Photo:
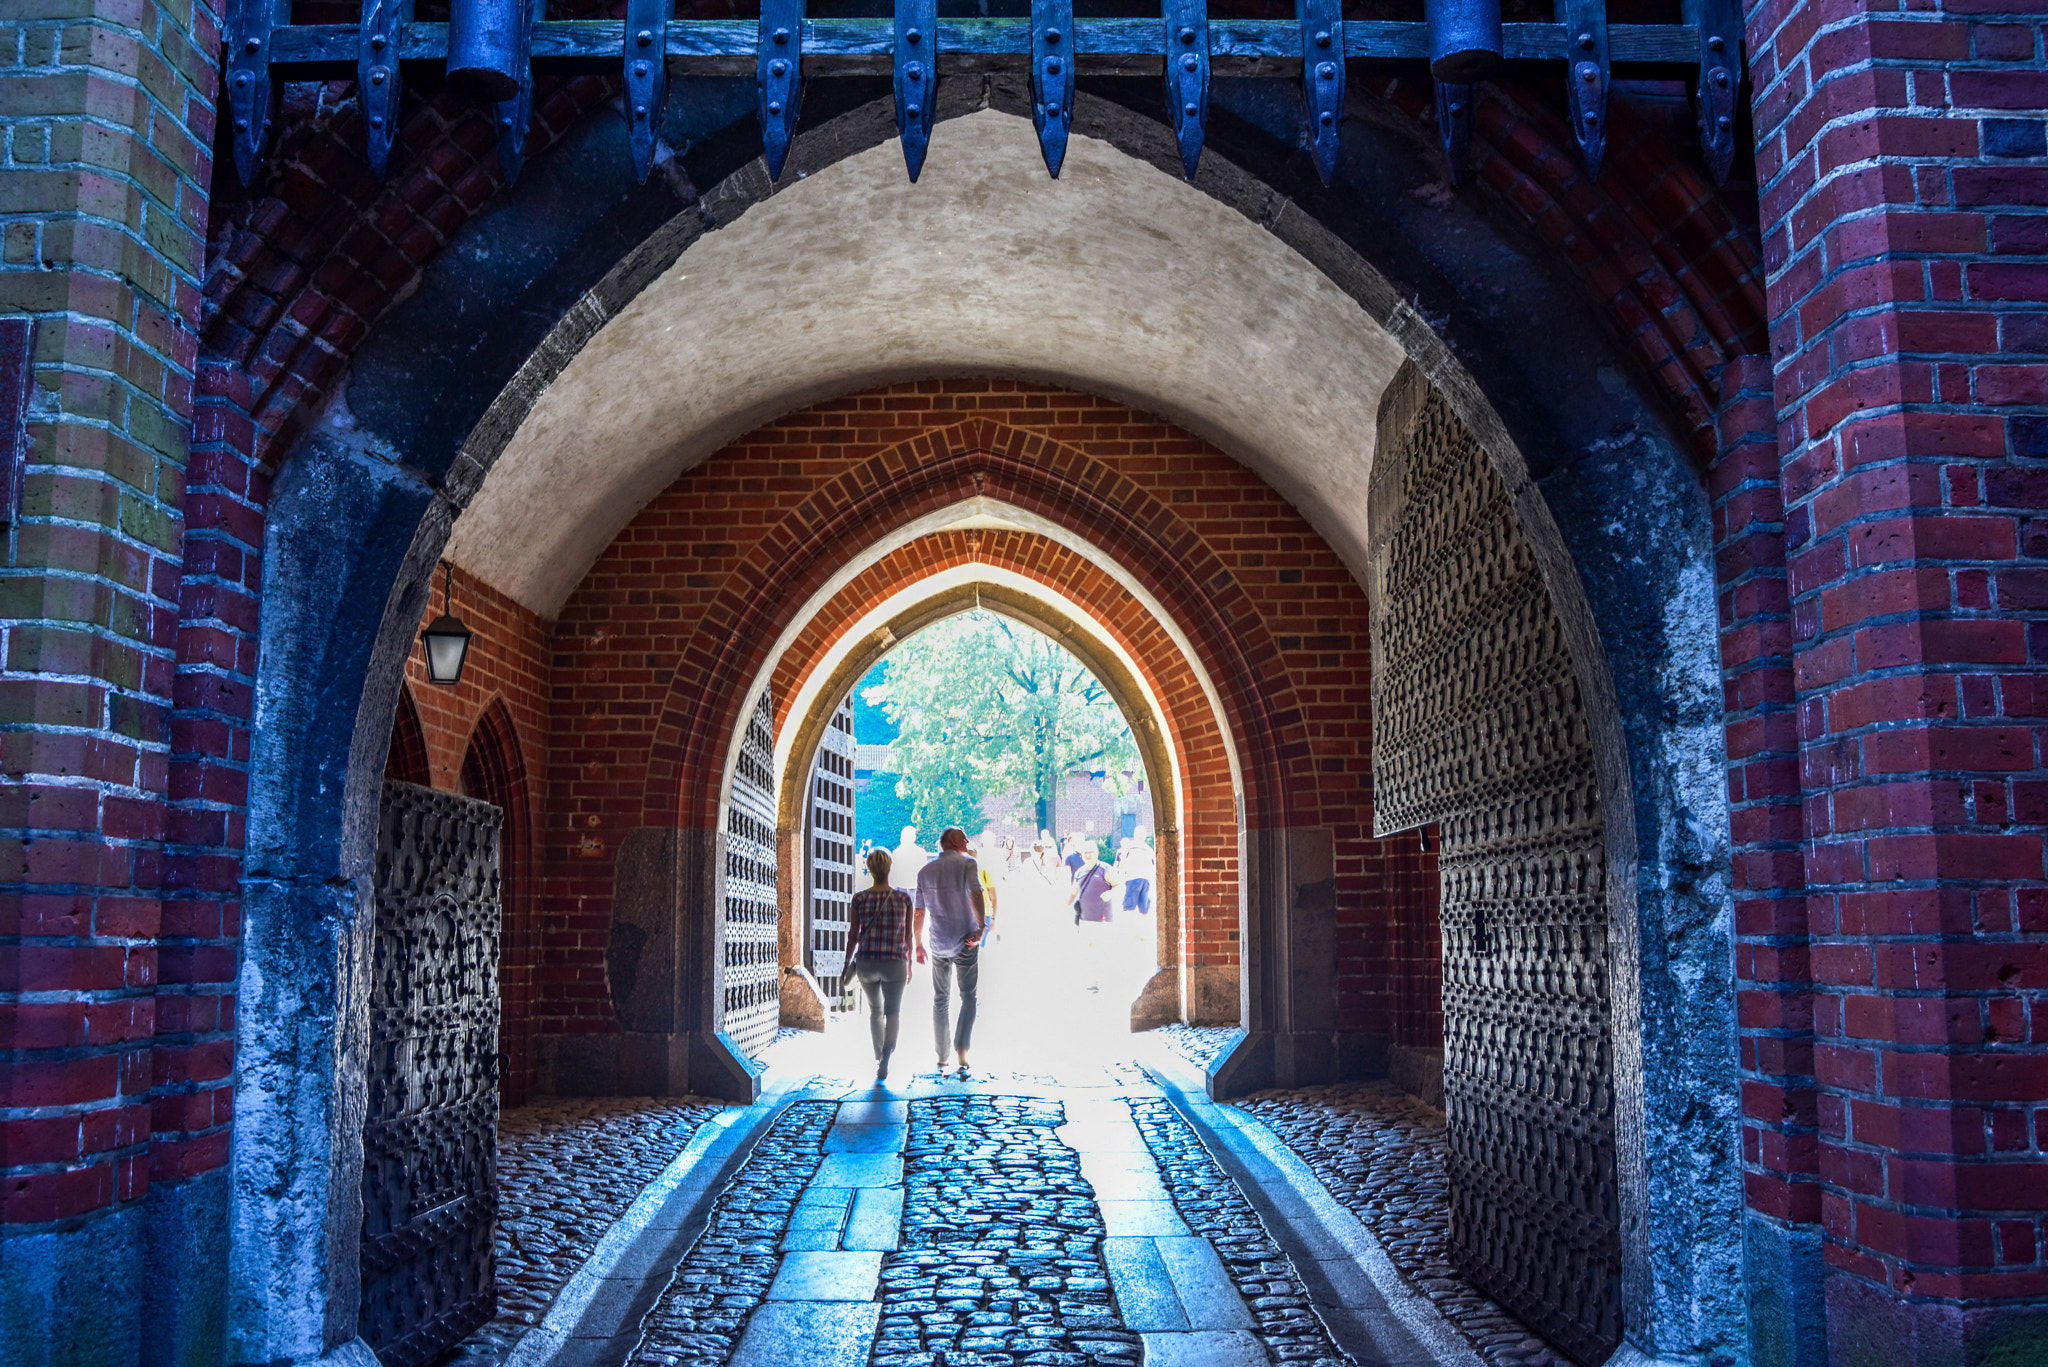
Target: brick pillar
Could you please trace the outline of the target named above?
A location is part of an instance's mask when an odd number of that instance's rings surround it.
[[[159,948],[177,591],[213,118],[218,16],[206,7],[138,0],[28,0],[0,21],[0,314],[32,319],[33,381],[21,502],[0,572],[5,655],[0,667],[0,1044],[0,1289],[0,1341],[15,1361],[155,1361],[219,1339],[218,1293],[179,1288],[180,1269],[220,1264],[225,1227],[225,1120],[184,1099],[228,1071],[228,1058],[186,1048],[189,1014],[167,1005]],[[159,1150],[159,1124],[178,1132]]]
[[[1771,369],[1767,357],[1734,358],[1723,372],[1717,458],[1707,476],[1714,517],[1735,905],[1737,998],[1752,1342],[1758,1365],[1814,1367],[1825,1360],[1825,1318],[1820,1299],[1820,1180],[1813,1028],[1813,992],[1809,965],[1790,610]]]
[[[1790,585],[1815,1033],[1829,1356],[1837,1364],[2040,1360],[2048,1327],[2029,1303],[2048,1294],[2040,1218],[2048,1205],[2048,965],[2039,946],[2048,918],[2043,882],[2040,664],[2047,651],[2044,510],[2048,497],[2048,314],[2027,305],[2048,298],[2048,176],[2040,111],[2048,102],[2038,15],[2013,0],[1952,0],[1921,6],[1767,0],[1749,14]]]

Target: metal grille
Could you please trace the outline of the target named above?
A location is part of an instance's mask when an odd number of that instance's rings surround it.
[[[779,1025],[779,958],[772,702],[766,689],[747,724],[733,781],[727,823],[723,962],[723,1027],[739,1048],[752,1056],[773,1041]]]
[[[1386,407],[1374,478],[1372,546],[1376,824],[1381,833],[1440,822],[1445,1036],[1444,1091],[1449,1128],[1452,1247],[1462,1267],[1491,1295],[1577,1359],[1603,1362],[1620,1341],[1620,1270],[1609,1034],[1608,924],[1601,820],[1587,722],[1559,621],[1501,483],[1477,442],[1426,384]]]
[[[840,1000],[844,985],[850,900],[856,876],[854,836],[855,829],[853,780],[855,747],[850,693],[835,711],[826,730],[812,770],[808,819],[810,948],[811,966],[827,1002]]]
[[[384,783],[376,871],[367,1112],[365,1123],[359,1333],[387,1367],[411,1367],[431,1361],[494,1316],[496,1305],[493,1229],[496,1210],[498,971],[500,923],[499,809],[488,804],[399,782]]]

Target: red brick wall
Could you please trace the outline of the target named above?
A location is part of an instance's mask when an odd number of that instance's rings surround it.
[[[1791,662],[1803,804],[1798,827],[1812,965],[1776,968],[1788,982],[1811,975],[1821,1202],[1836,1351],[1864,1316],[1908,1358],[1919,1343],[1956,1342],[1972,1319],[1955,1302],[2048,1295],[2041,1222],[2048,1156],[2048,972],[2044,964],[2042,692],[2036,681],[2048,642],[2043,630],[2048,386],[2048,179],[2041,112],[2048,104],[2039,7],[2006,0],[1947,0],[1926,6],[1768,0],[1749,11],[1789,585]],[[1806,1159],[1790,1150],[1776,1161],[1796,1175]]]
[[[624,830],[669,820],[710,823],[736,711],[773,641],[813,590],[885,531],[978,491],[1021,503],[1085,533],[1165,603],[1194,641],[1245,757],[1247,819],[1255,826],[1330,824],[1339,836],[1340,914],[1352,945],[1343,997],[1346,1029],[1393,1029],[1395,992],[1372,945],[1400,914],[1389,906],[1388,861],[1370,834],[1369,696],[1364,595],[1334,554],[1281,498],[1233,460],[1159,420],[1108,400],[1018,383],[959,380],[906,385],[820,404],[759,429],[683,477],[628,525],[569,601],[556,627],[548,804],[544,822],[543,1029],[611,1029],[603,969],[613,857]],[[1190,962],[1235,962],[1235,815],[1217,730],[1195,679],[1136,601],[1097,565],[1040,535],[983,533],[972,554],[1060,587],[1127,645],[1173,718],[1189,788],[1184,893]],[[791,699],[807,667],[866,606],[970,553],[966,534],[920,538],[857,576],[804,631],[771,676],[778,700]]]

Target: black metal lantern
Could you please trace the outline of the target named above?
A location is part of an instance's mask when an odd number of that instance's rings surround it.
[[[473,633],[452,612],[452,567],[444,565],[444,612],[421,632],[429,680],[436,685],[453,686],[459,684]]]

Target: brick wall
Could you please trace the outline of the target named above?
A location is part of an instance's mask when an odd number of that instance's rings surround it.
[[[2034,681],[2048,643],[2041,626],[2048,436],[2048,178],[2041,111],[2048,103],[2039,7],[1985,0],[1906,6],[1768,0],[1749,11],[1789,589],[1790,660],[1803,805],[1796,824],[1777,802],[1768,806],[1802,861],[1807,895],[1782,903],[1812,936],[1810,967],[1786,955],[1763,975],[1793,986],[1811,976],[1818,1157],[1833,1353],[1846,1362],[1884,1343],[1903,1360],[1921,1346],[1997,1336],[1996,1301],[2048,1295],[2039,1194],[2048,1178],[2048,971],[2043,968],[2041,691]],[[1751,1197],[1810,1213],[1796,1124],[1756,1124],[1752,1131],[1789,1178],[1757,1181]],[[1806,1006],[1796,990],[1778,996],[1792,1026]],[[1801,1072],[1795,1057],[1764,1071]]]
[[[951,461],[991,452],[1011,465],[976,467],[990,496],[1045,500],[1047,514],[1088,529],[1176,614],[1222,695],[1231,730],[1246,753],[1247,818],[1253,825],[1330,824],[1339,838],[1339,913],[1348,940],[1345,1029],[1392,1029],[1395,989],[1372,942],[1405,914],[1389,902],[1410,886],[1370,834],[1369,700],[1364,595],[1336,557],[1285,502],[1236,462],[1155,418],[1104,399],[1009,382],[958,380],[905,385],[819,404],[760,428],[683,477],[628,525],[569,601],[555,629],[548,801],[543,822],[542,1004],[545,1031],[612,1029],[603,969],[613,859],[621,834],[681,807],[686,823],[700,821],[713,801],[734,708],[808,589],[881,533],[975,488],[966,464],[948,493],[927,486]],[[801,633],[771,676],[776,700],[787,705],[810,666],[866,608],[925,575],[972,557],[1057,586],[1127,646],[1170,715],[1188,789],[1183,891],[1190,963],[1236,962],[1236,819],[1219,732],[1194,676],[1138,602],[1099,566],[1041,535],[952,533],[922,537],[854,577]],[[1173,565],[1137,563],[1149,537],[1173,542]],[[820,509],[876,521],[814,533]]]
[[[186,898],[186,872],[160,843],[184,831],[182,813],[167,807],[184,483],[191,414],[198,288],[210,166],[218,13],[207,5],[72,2],[10,8],[0,23],[0,312],[32,318],[34,374],[23,497],[0,578],[5,655],[0,667],[0,1047],[13,1051],[0,1079],[0,1223],[43,1225],[138,1201],[151,1186],[221,1167],[228,1145],[232,957],[217,950],[233,925],[232,899]]]

